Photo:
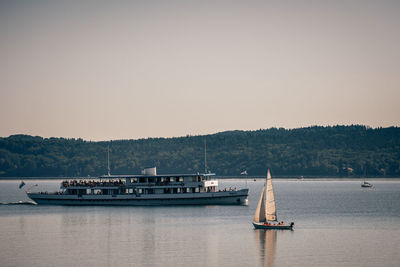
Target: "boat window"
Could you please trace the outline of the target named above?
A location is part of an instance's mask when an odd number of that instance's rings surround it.
[[[78,194],[83,195],[87,194],[86,193],[86,189],[79,189],[78,192]]]
[[[180,179],[177,181],[182,182],[184,181],[184,178],[182,177],[177,178]]]
[[[146,182],[146,178],[140,178],[139,181],[141,183],[145,183]]]
[[[138,181],[138,179],[136,178],[132,178],[131,181],[131,183],[137,183]]]
[[[174,182],[175,180],[175,178],[174,177],[170,177],[170,182]]]

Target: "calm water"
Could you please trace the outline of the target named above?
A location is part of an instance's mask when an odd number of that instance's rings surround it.
[[[376,186],[372,189],[361,189],[359,181],[294,181],[274,180],[279,220],[295,221],[295,231],[273,231],[253,230],[251,223],[263,182],[247,180],[250,193],[248,206],[132,207],[73,207],[17,205],[0,205],[0,266],[229,266],[400,266],[400,180],[383,181],[369,180]],[[23,191],[17,189],[19,181],[0,181],[0,202],[29,201]],[[43,181],[26,181],[25,189],[34,184],[40,183],[38,190],[57,190],[60,181]],[[245,181],[232,180],[220,180],[220,187],[245,187]]]

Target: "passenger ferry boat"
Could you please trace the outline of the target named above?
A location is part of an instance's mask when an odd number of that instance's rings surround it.
[[[208,173],[204,174],[189,174],[157,175],[156,168],[153,168],[147,168],[142,171],[142,175],[106,175],[90,180],[67,180],[62,182],[58,192],[26,192],[29,198],[39,204],[64,205],[137,205],[143,206],[154,205],[240,205],[247,204],[248,188],[237,190],[234,188],[218,190],[218,180],[214,178],[215,174]]]

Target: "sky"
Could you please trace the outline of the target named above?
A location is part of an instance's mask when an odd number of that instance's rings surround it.
[[[26,134],[45,137],[81,138],[92,141],[210,134],[230,130],[254,130],[274,127],[295,128],[317,125],[343,125],[360,124],[375,127],[400,126],[400,1],[370,1],[366,0],[330,1],[120,1],[0,1],[0,136],[5,137],[14,134]]]

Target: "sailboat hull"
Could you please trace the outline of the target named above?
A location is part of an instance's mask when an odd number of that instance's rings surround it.
[[[367,188],[371,188],[372,186],[373,185],[367,182],[363,182],[365,183],[361,184],[361,187]]]
[[[263,223],[259,223],[253,222],[253,227],[254,225],[255,229],[263,229],[280,230],[293,230],[294,223],[292,223],[289,225],[267,225]]]

